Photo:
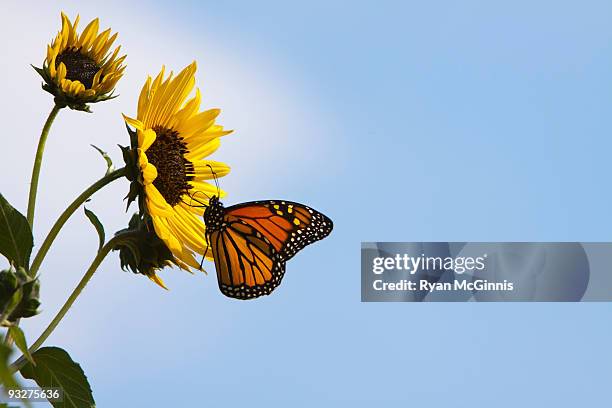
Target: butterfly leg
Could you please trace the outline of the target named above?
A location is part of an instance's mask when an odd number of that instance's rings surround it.
[[[206,249],[205,253],[203,254],[202,259],[200,263],[200,270],[204,271],[205,275],[206,274],[208,273],[203,269],[203,263],[210,248],[208,234],[209,233],[205,233]]]

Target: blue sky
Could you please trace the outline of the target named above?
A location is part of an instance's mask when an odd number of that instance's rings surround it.
[[[48,343],[66,348],[88,373],[99,406],[190,406],[194,405],[225,406],[360,406],[407,404],[421,407],[476,406],[603,406],[608,401],[611,360],[610,304],[360,304],[360,241],[610,241],[612,236],[611,193],[612,30],[610,2],[515,1],[349,2],[129,2],[106,1],[103,7],[69,1],[32,8],[17,2],[3,3],[1,34],[10,39],[0,71],[6,147],[12,153],[0,163],[2,194],[23,210],[36,138],[51,102],[26,64],[43,61],[45,45],[58,28],[60,9],[117,29],[128,56],[128,73],[119,85],[120,99],[94,106],[94,116],[64,111],[52,130],[43,172],[36,238],[38,242],[66,203],[104,171],[89,143],[96,143],[121,160],[113,145],[127,142],[119,112],[134,113],[139,89],[147,73],[156,73],[162,63],[176,71],[196,58],[205,103],[223,109],[219,122],[235,130],[214,157],[231,165],[234,171],[221,182],[229,193],[226,204],[260,198],[285,198],[310,204],[330,216],[336,224],[332,235],[292,259],[282,286],[271,296],[252,302],[234,302],[219,293],[211,264],[209,277],[170,270],[161,275],[172,290],[164,293],[141,277],[120,271],[116,257],[107,260]],[[83,217],[74,217],[42,270],[44,313],[24,324],[30,339],[46,325],[81,276],[96,247],[97,238]],[[120,183],[97,195],[91,204],[112,231],[123,227],[128,218],[121,201],[128,186]]]

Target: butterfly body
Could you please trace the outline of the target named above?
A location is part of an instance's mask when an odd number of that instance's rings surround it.
[[[286,262],[307,245],[324,238],[332,231],[333,223],[328,217],[302,204],[279,200],[254,201],[225,208],[216,196],[211,198],[204,214],[204,221],[206,225],[206,240],[212,250],[220,289],[227,296],[239,299],[250,299],[269,294],[279,285],[284,275]]]
[[[221,230],[223,227],[223,221],[225,210],[224,204],[220,202],[218,196],[214,196],[209,200],[209,204],[206,208],[204,214],[204,220],[208,231],[213,232],[211,231]]]

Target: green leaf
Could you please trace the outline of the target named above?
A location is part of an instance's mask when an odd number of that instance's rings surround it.
[[[17,266],[21,266],[27,269],[29,268],[29,260],[33,245],[33,240],[30,227],[25,217],[8,203],[0,193],[0,253],[8,258],[10,262]]]
[[[107,168],[106,175],[107,175],[112,172],[114,168],[112,160],[108,155],[109,154],[96,146],[92,144],[91,145],[92,147],[98,151],[106,162],[107,166]]]
[[[32,379],[41,387],[58,387],[63,389],[63,402],[50,402],[56,408],[91,408],[95,407],[95,403],[89,383],[80,365],[73,361],[66,351],[57,347],[44,347],[33,353],[33,357],[37,364],[35,367],[31,363],[27,363],[20,371],[24,378],[28,379]]]
[[[4,344],[5,343],[0,343],[0,382],[5,389],[10,388],[20,389],[21,388],[15,379],[9,367],[9,359],[12,352],[11,348]]]
[[[92,223],[98,234],[99,240],[99,250],[101,249],[105,242],[105,232],[103,224],[102,224],[97,216],[91,211],[86,208],[84,208],[85,214],[90,221]]]
[[[23,331],[17,326],[11,326],[9,329],[9,333],[15,342],[15,344],[29,361],[34,365],[36,365],[28,349],[27,343]]]

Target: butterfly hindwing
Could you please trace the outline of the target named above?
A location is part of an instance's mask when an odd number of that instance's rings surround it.
[[[226,208],[226,214],[237,217],[246,222],[266,237],[280,254],[282,259],[286,261],[292,258],[295,254],[306,246],[329,235],[333,227],[333,222],[325,215],[305,205],[289,201],[275,200],[266,200],[239,204]]]
[[[269,241],[260,234],[251,226],[234,217],[228,216],[226,226],[223,230],[213,232],[210,237],[220,290],[226,296],[239,299],[249,299],[269,294],[280,284],[285,271],[285,263]]]

